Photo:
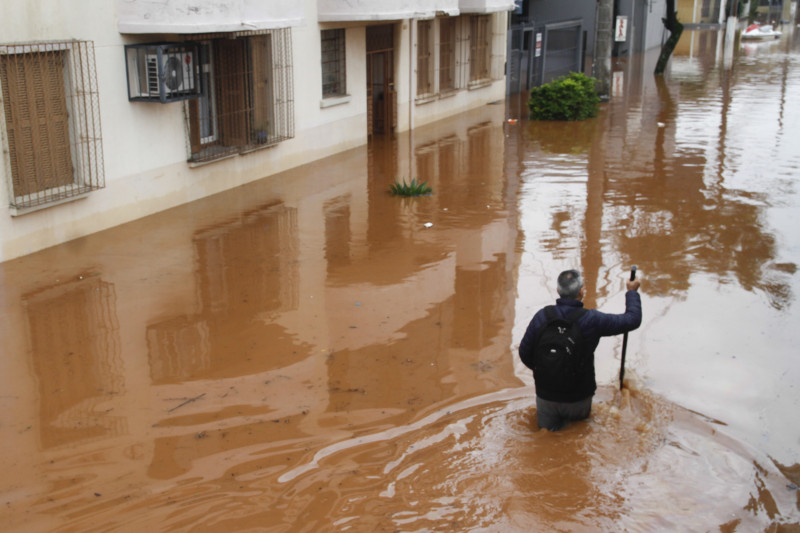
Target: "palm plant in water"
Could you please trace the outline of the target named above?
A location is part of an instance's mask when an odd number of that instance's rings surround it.
[[[427,195],[432,193],[432,188],[427,185],[427,181],[423,182],[417,182],[416,179],[412,179],[408,184],[404,179],[401,184],[399,180],[390,186],[390,191],[392,195],[399,196],[407,196],[405,197]]]

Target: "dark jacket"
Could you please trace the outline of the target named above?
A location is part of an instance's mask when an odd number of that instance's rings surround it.
[[[534,373],[534,377],[537,396],[549,401],[562,402],[576,402],[592,396],[596,389],[594,353],[601,337],[618,335],[638,328],[642,321],[641,300],[638,291],[626,291],[626,311],[622,314],[609,314],[594,310],[588,310],[577,322],[584,340],[581,351],[588,359],[584,374],[580,375],[573,390],[555,390],[547,383],[541,382]],[[533,359],[534,339],[538,330],[546,321],[544,308],[535,314],[528,326],[519,347],[519,355],[526,366],[533,369]],[[559,298],[556,302],[556,310],[560,316],[567,317],[577,308],[583,307],[583,303],[577,300]]]

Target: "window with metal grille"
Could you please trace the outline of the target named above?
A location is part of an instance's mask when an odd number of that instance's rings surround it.
[[[345,48],[345,29],[321,30],[321,60],[322,82],[322,92],[323,98],[329,97],[342,96],[346,95],[346,71]]]
[[[470,17],[470,83],[488,80],[490,77],[490,53],[491,49],[490,19],[490,15],[474,15]]]
[[[432,73],[433,64],[432,45],[431,47],[433,20],[421,20],[417,22],[418,35],[417,44],[417,96],[420,97],[430,96],[434,91]]]
[[[14,209],[13,214],[21,214],[29,209],[53,204],[104,187],[102,140],[93,42],[65,41],[27,44],[0,45],[0,83],[2,89],[4,120],[0,127],[4,134],[8,149],[6,159],[10,204]]]
[[[241,34],[229,34],[221,38],[202,39],[200,45],[200,75],[202,90],[200,98],[187,101],[187,124],[190,149],[189,160],[193,162],[210,161],[272,145],[294,137],[291,34],[289,28]]]
[[[439,44],[439,92],[453,91],[456,87],[455,83],[456,59],[456,18],[443,18],[439,20],[439,33],[440,37]]]

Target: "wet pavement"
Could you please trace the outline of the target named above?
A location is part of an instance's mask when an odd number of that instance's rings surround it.
[[[528,122],[523,99],[513,98],[209,198],[0,265],[2,520],[6,531],[660,531],[797,531],[800,505],[800,365],[797,354],[800,175],[800,45],[789,31],[779,42],[740,46],[732,56],[715,32],[686,32],[665,81],[653,79],[651,56],[614,63],[613,97],[596,119],[580,123]],[[553,299],[557,272],[579,265],[587,281],[587,305],[621,313],[625,278],[634,263],[641,269],[644,324],[628,338],[625,394],[618,393],[621,338],[605,339],[597,351],[598,390],[591,419],[556,433],[536,430],[533,379],[517,359],[516,348],[532,313]],[[414,175],[435,189],[429,197],[402,199],[388,195],[389,184]]]

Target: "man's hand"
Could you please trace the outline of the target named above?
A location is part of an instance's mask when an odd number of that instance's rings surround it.
[[[640,282],[637,280],[633,280],[631,281],[627,281],[627,290],[630,291],[638,291],[638,290],[640,286]]]

